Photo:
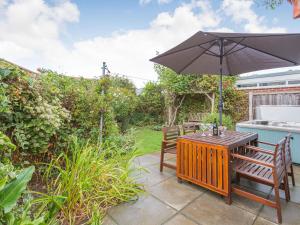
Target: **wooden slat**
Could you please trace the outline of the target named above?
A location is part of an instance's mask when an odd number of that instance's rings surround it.
[[[185,144],[184,149],[184,173],[187,177],[188,175],[188,144]]]
[[[206,175],[207,169],[206,171],[207,164],[206,153],[207,149],[206,147],[202,147],[202,182],[205,182],[206,184],[207,173]]]
[[[223,183],[223,160],[222,155],[223,151],[218,151],[217,158],[218,156],[217,161],[218,159],[218,188],[221,189],[222,189]]]
[[[223,188],[226,192],[230,191],[228,190],[229,186],[228,188],[229,185],[229,181],[230,183],[231,181],[230,177],[228,173],[229,157],[228,159],[229,155],[229,153],[225,148],[223,151],[223,177],[224,183]],[[230,178],[230,182],[229,180]]]
[[[192,176],[195,180],[197,177],[197,156],[196,145],[192,145],[193,151],[193,174]]]
[[[212,149],[212,185],[216,186],[217,184],[217,154],[215,149]]]
[[[210,184],[212,183],[211,178],[211,169],[212,165],[211,160],[211,148],[208,148],[207,151],[207,183]]]
[[[189,160],[188,158],[189,164],[189,173],[188,173],[191,178],[193,175],[193,150],[192,152],[193,146],[191,142],[188,146],[188,154]]]
[[[218,145],[223,146],[227,148],[232,149],[236,147],[241,146],[250,142],[258,138],[258,136],[256,133],[244,132],[230,131],[226,131],[224,137],[216,136],[203,136],[199,133],[192,134],[186,135],[179,137],[179,139],[182,139],[195,141],[208,144],[214,145]]]
[[[177,139],[177,142],[182,143],[180,146],[181,150],[177,156],[181,158],[178,162],[180,165],[180,169],[177,175],[178,177],[204,187],[228,197],[230,190],[230,183],[229,181],[231,176],[229,173],[229,151],[240,146],[242,146],[257,139],[257,135],[252,133],[228,132],[226,137],[214,137],[210,136],[202,137],[201,134],[194,134],[182,136]],[[230,147],[234,146],[234,148]]]
[[[199,144],[195,145],[197,146],[198,158],[198,180],[201,181],[202,179],[202,152],[201,145],[197,145]]]
[[[274,203],[274,202],[267,199],[263,198],[259,196],[248,192],[237,187],[233,187],[232,189],[233,193],[235,193],[241,196],[251,199],[255,201],[271,207],[276,208],[276,203]]]

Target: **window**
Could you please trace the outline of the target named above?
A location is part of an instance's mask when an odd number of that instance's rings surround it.
[[[237,87],[240,88],[246,88],[253,87],[257,87],[257,83],[252,83],[248,84],[238,84]]]
[[[288,81],[288,85],[293,85],[300,84],[300,80],[290,80],[292,81]]]
[[[277,86],[284,85],[287,83],[284,81],[278,81],[274,82],[269,82],[259,83],[260,88],[261,87],[272,86]]]

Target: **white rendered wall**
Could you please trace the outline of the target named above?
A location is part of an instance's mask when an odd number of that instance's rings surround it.
[[[296,122],[300,123],[300,106],[274,106],[266,105],[262,105],[257,107],[256,108],[256,119],[259,120],[275,121],[286,122]]]

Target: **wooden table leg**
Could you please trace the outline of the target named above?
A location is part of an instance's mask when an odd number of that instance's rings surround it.
[[[231,205],[232,203],[232,184],[231,186],[232,179],[232,164],[233,162],[231,158],[230,150],[228,150],[228,162],[229,160],[228,167],[228,196],[225,197],[225,200],[226,204]]]

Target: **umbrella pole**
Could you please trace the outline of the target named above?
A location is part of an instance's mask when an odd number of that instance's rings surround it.
[[[222,125],[222,119],[223,103],[222,91],[223,87],[222,85],[223,75],[222,67],[223,61],[223,41],[224,41],[221,37],[220,42],[220,75],[219,92],[220,97],[219,104],[219,122],[221,127]]]

